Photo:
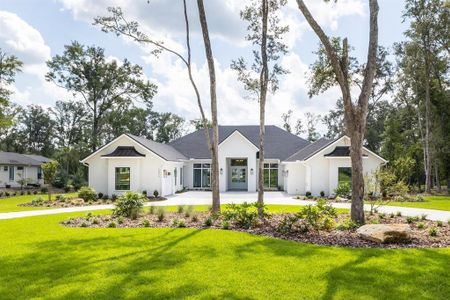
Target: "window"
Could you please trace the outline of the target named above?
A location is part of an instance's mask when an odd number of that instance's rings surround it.
[[[4,166],[4,169],[3,169],[5,172],[8,171],[8,166]]]
[[[10,181],[14,181],[15,176],[13,175],[15,175],[14,171],[14,167],[12,166],[10,166],[9,169],[9,179]]]
[[[41,167],[38,167],[37,170],[37,178],[38,180],[42,179],[42,171]]]
[[[194,164],[193,167],[193,175],[194,181],[193,179],[194,188],[209,188],[211,184],[211,165],[209,164]]]
[[[19,170],[22,171],[24,170],[24,167],[22,166],[18,166],[17,168],[18,172]]]
[[[115,190],[120,190],[118,191],[125,190],[130,190],[130,168],[128,167],[116,167],[115,170]]]
[[[277,189],[278,187],[278,164],[276,163],[264,163],[264,175],[263,173],[264,181],[264,188],[267,189]]]
[[[347,183],[351,184],[352,173],[350,167],[339,167],[338,170],[338,184]]]
[[[174,184],[177,185],[177,168],[174,168]]]

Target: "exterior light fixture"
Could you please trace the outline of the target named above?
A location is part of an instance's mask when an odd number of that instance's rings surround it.
[[[220,168],[220,175],[223,175],[223,168]]]
[[[254,173],[254,169],[252,167],[250,170],[250,174],[253,175]]]

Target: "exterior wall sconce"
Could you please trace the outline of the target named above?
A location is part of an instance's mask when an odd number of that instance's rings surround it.
[[[283,173],[284,177],[288,177],[288,172],[290,171],[285,171],[283,172],[284,174]]]
[[[254,169],[252,167],[250,170],[250,174],[253,175],[254,173]]]
[[[220,175],[223,175],[223,168],[220,168]]]

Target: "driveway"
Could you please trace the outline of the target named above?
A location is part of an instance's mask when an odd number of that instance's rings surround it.
[[[167,197],[167,200],[155,202],[146,203],[145,206],[195,205],[211,205],[212,198],[211,192],[197,191],[191,191],[174,195]],[[76,212],[111,209],[115,206],[112,205],[97,205],[93,206],[88,206],[50,209],[3,213],[0,213],[0,219],[8,219],[24,217]],[[385,213],[393,213],[400,212],[406,216],[420,216],[424,214],[431,220],[437,220],[446,221],[450,220],[450,211],[445,211],[428,209],[388,206],[381,206],[378,210]],[[315,201],[309,200],[298,200],[283,192],[266,192],[264,198],[265,204],[292,205],[304,205],[315,204]],[[257,199],[257,193],[239,192],[227,192],[221,194],[221,204],[226,204],[233,203],[240,204],[244,202],[255,202]],[[350,203],[332,203],[335,208],[350,208]],[[365,205],[365,210],[370,210],[370,205]]]

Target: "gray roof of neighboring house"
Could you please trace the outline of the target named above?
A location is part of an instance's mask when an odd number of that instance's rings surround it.
[[[149,140],[143,137],[139,137],[131,134],[127,134],[127,137],[128,136],[135,141],[156,154],[166,160],[172,161],[176,161],[182,159],[186,159],[186,157],[181,153],[175,149],[175,148],[168,144],[159,143],[151,140]]]
[[[43,163],[50,161],[50,159],[39,155],[27,155],[11,152],[0,152],[0,165],[24,165],[39,166]]]
[[[284,160],[298,150],[307,146],[309,142],[278,127],[271,125],[265,126],[265,159],[277,159]],[[207,146],[204,130],[201,129],[171,142],[169,144],[189,158],[204,159],[210,159],[210,153]],[[251,143],[257,147],[259,147],[259,125],[245,125],[243,126],[219,126],[219,144],[222,142],[234,132],[237,131],[247,138]]]
[[[102,155],[102,157],[145,157],[145,155],[139,152],[132,146],[118,146],[114,151],[108,154]]]
[[[310,144],[292,155],[285,160],[288,161],[300,161],[305,160],[312,156],[316,153],[321,150],[335,141],[337,139],[331,140],[323,138],[320,138],[320,139]]]

